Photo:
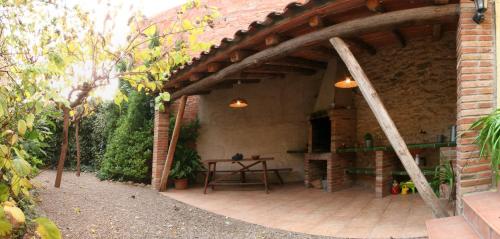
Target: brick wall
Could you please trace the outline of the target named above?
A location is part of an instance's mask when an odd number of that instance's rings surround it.
[[[458,85],[457,92],[458,96],[457,113],[458,140],[457,153],[457,211],[462,212],[462,204],[460,199],[462,195],[472,192],[487,190],[492,182],[491,172],[488,160],[480,159],[478,148],[474,143],[475,133],[469,130],[471,124],[480,117],[485,115],[491,112],[495,106],[495,80],[494,25],[493,27],[494,5],[492,0],[490,2],[485,21],[478,25],[471,20],[475,10],[473,1],[461,0],[459,24],[457,35],[457,59]]]
[[[434,42],[431,37],[422,38],[409,41],[406,47],[395,45],[377,49],[377,55],[364,54],[356,56],[377,91],[399,131],[407,143],[435,142],[438,134],[444,134],[448,139],[450,132],[450,126],[456,123],[456,65],[455,32],[450,32],[443,35],[442,39]],[[359,144],[363,144],[363,138],[366,133],[371,133],[374,137],[374,145],[388,145],[389,143],[362,95],[359,93],[355,95],[355,107],[357,111],[357,140]]]

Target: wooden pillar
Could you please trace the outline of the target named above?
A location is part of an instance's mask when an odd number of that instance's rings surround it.
[[[167,188],[167,184],[168,178],[172,164],[178,138],[180,133],[180,129],[185,108],[187,100],[187,96],[185,95],[181,97],[179,106],[176,118],[174,129],[172,133],[172,137],[170,143],[164,168],[163,167],[162,176],[160,182],[160,186],[159,191],[165,191]]]
[[[343,40],[337,37],[329,39],[331,43],[345,63],[349,71],[357,83],[361,92],[375,116],[381,127],[391,144],[402,163],[405,169],[414,183],[423,199],[431,208],[436,217],[446,217],[448,214],[444,207],[440,204],[438,199],[418,166],[415,162],[407,147],[407,146],[387,111],[376,91],[361,67],[348,47]]]

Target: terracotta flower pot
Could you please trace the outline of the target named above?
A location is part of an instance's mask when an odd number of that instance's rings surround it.
[[[179,190],[183,190],[188,188],[188,179],[175,179],[174,182],[175,185],[175,189]]]

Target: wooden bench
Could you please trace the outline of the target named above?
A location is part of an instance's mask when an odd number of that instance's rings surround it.
[[[273,171],[282,186],[284,183],[282,176],[281,178],[280,172],[291,172],[292,170],[292,168],[276,168],[272,169],[267,169],[267,171]],[[245,182],[245,174],[246,172],[255,173],[261,173],[265,170],[259,169],[255,170],[246,170],[240,174],[241,180],[241,181]],[[233,170],[218,170],[215,172],[220,173],[232,173],[235,171]],[[197,172],[200,173],[206,174],[208,172],[205,170],[201,170]]]

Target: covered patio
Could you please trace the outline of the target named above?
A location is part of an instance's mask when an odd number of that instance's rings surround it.
[[[236,188],[226,188],[204,195],[200,187],[183,190],[170,190],[161,194],[185,203],[205,210],[236,219],[268,227],[309,234],[347,238],[418,238],[427,236],[425,225],[426,220],[433,218],[431,211],[417,194],[388,196],[383,198],[376,198],[370,191],[360,187],[354,187],[334,193],[328,193],[318,190],[305,188],[302,184],[292,183],[283,186],[273,186],[270,194],[266,194],[255,188],[246,188],[249,190],[243,190]]]
[[[229,159],[237,153],[273,158],[266,167],[290,169],[284,176],[285,186],[273,186],[271,192],[215,190],[204,194],[197,188],[186,191],[167,191],[165,195],[210,211],[261,225],[300,232],[341,237],[380,237],[409,238],[425,236],[425,219],[450,215],[428,184],[437,165],[457,160],[457,149],[465,150],[472,141],[460,142],[456,140],[455,124],[460,132],[465,130],[465,122],[459,119],[470,112],[461,108],[476,106],[474,99],[456,100],[479,91],[467,89],[457,78],[457,65],[462,66],[463,35],[467,31],[460,31],[460,4],[455,0],[383,1],[332,1],[312,0],[302,4],[290,3],[283,12],[271,12],[264,22],[253,22],[247,30],[238,31],[232,39],[224,38],[221,43],[175,71],[165,86],[177,101],[155,116],[155,149],[153,160],[153,186],[165,191],[180,125],[189,118],[184,115],[184,110],[190,112],[194,109],[202,127],[196,146],[202,160]],[[418,190],[417,194],[391,195],[392,181],[405,182],[411,180]],[[174,111],[177,116],[173,132],[168,131],[168,115]],[[217,170],[234,170],[236,165],[229,164]],[[349,81],[355,81],[358,87],[341,87]],[[325,192],[310,187],[317,185],[319,180]],[[254,179],[262,178],[262,174],[256,173]],[[367,146],[367,138],[375,145]]]

